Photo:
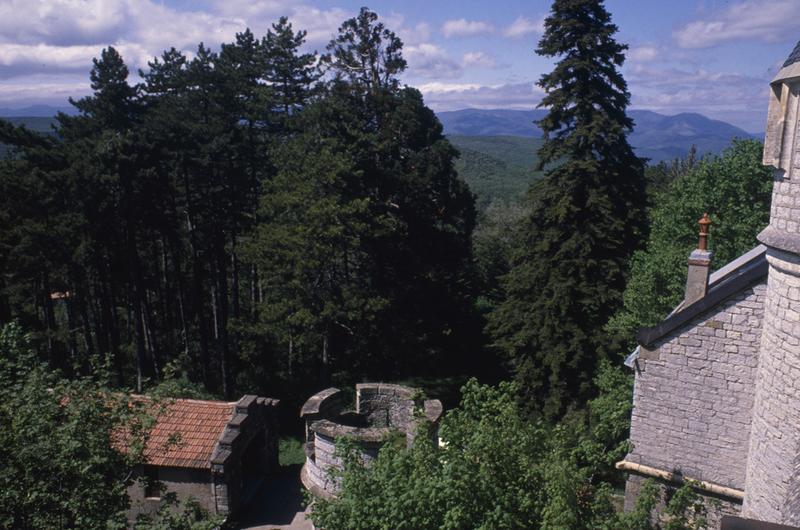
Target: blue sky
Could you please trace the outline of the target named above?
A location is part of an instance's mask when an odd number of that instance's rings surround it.
[[[356,14],[364,0],[202,0],[0,0],[0,107],[19,107],[37,103],[63,105],[67,97],[87,94],[90,61],[104,46],[115,45],[133,70],[145,67],[147,61],[170,45],[191,52],[201,40],[212,47],[231,40],[236,32],[249,26],[259,36],[281,15],[289,16],[296,28],[308,30],[308,48],[321,50],[343,20]],[[632,96],[632,107],[666,113],[697,112],[730,122],[752,132],[762,131],[766,112],[768,82],[800,37],[800,0],[606,0],[606,5],[619,29],[618,39],[630,46],[624,71]],[[374,0],[369,6],[403,39],[409,67],[402,80],[421,89],[429,105],[438,111],[470,107],[531,109],[542,97],[534,82],[553,65],[533,53],[551,2],[544,0],[453,1],[449,0]]]

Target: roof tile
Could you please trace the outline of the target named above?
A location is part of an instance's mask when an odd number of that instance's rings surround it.
[[[197,468],[209,468],[211,455],[216,444],[233,414],[235,403],[184,399],[174,399],[165,403],[151,431],[144,453],[147,462],[152,465]]]

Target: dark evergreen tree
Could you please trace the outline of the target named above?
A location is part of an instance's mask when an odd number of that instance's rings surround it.
[[[391,31],[378,21],[378,15],[363,6],[357,17],[345,21],[339,29],[339,34],[328,46],[329,55],[323,57],[323,61],[332,68],[337,79],[344,80],[357,91],[364,93],[377,92],[382,88],[392,90],[397,89],[399,82],[397,75],[405,70],[407,63],[402,56],[402,41]]]
[[[559,416],[572,402],[584,400],[592,394],[592,380],[597,362],[607,354],[607,339],[603,327],[620,304],[630,255],[642,243],[646,201],[642,162],[635,155],[626,138],[633,125],[625,113],[629,98],[626,84],[618,69],[623,64],[626,47],[613,39],[617,29],[600,0],[554,0],[537,53],[559,59],[553,71],[541,77],[539,84],[547,93],[540,104],[549,112],[539,123],[545,138],[539,153],[541,167],[546,170],[544,178],[532,186],[529,195],[531,213],[524,223],[509,274],[504,278],[505,300],[491,315],[490,327],[497,344],[511,359],[525,404],[549,416]]]
[[[282,17],[268,31],[261,44],[265,58],[266,71],[263,76],[273,92],[274,101],[281,113],[286,116],[305,105],[311,96],[314,83],[319,79],[321,75],[317,66],[317,53],[300,53],[299,49],[305,41],[307,31],[300,31],[294,32],[291,24],[286,17]]]

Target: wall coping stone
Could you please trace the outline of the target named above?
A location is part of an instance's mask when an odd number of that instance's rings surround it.
[[[335,423],[331,421],[322,419],[314,422],[308,427],[314,432],[330,438],[347,438],[363,442],[380,442],[385,441],[388,436],[397,430],[385,427],[357,427]]]
[[[342,397],[342,390],[332,387],[321,391],[315,394],[308,399],[301,408],[300,417],[315,415],[319,415],[325,405],[329,405]]]
[[[443,414],[443,406],[441,402],[437,399],[438,400],[426,400],[424,403],[424,409],[426,418],[432,423],[437,423],[441,418]]]

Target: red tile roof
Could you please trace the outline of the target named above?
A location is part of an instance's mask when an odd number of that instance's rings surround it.
[[[235,403],[186,399],[174,399],[165,402],[150,433],[144,453],[147,462],[152,465],[192,468],[210,468],[210,457],[226,425],[233,415]]]

